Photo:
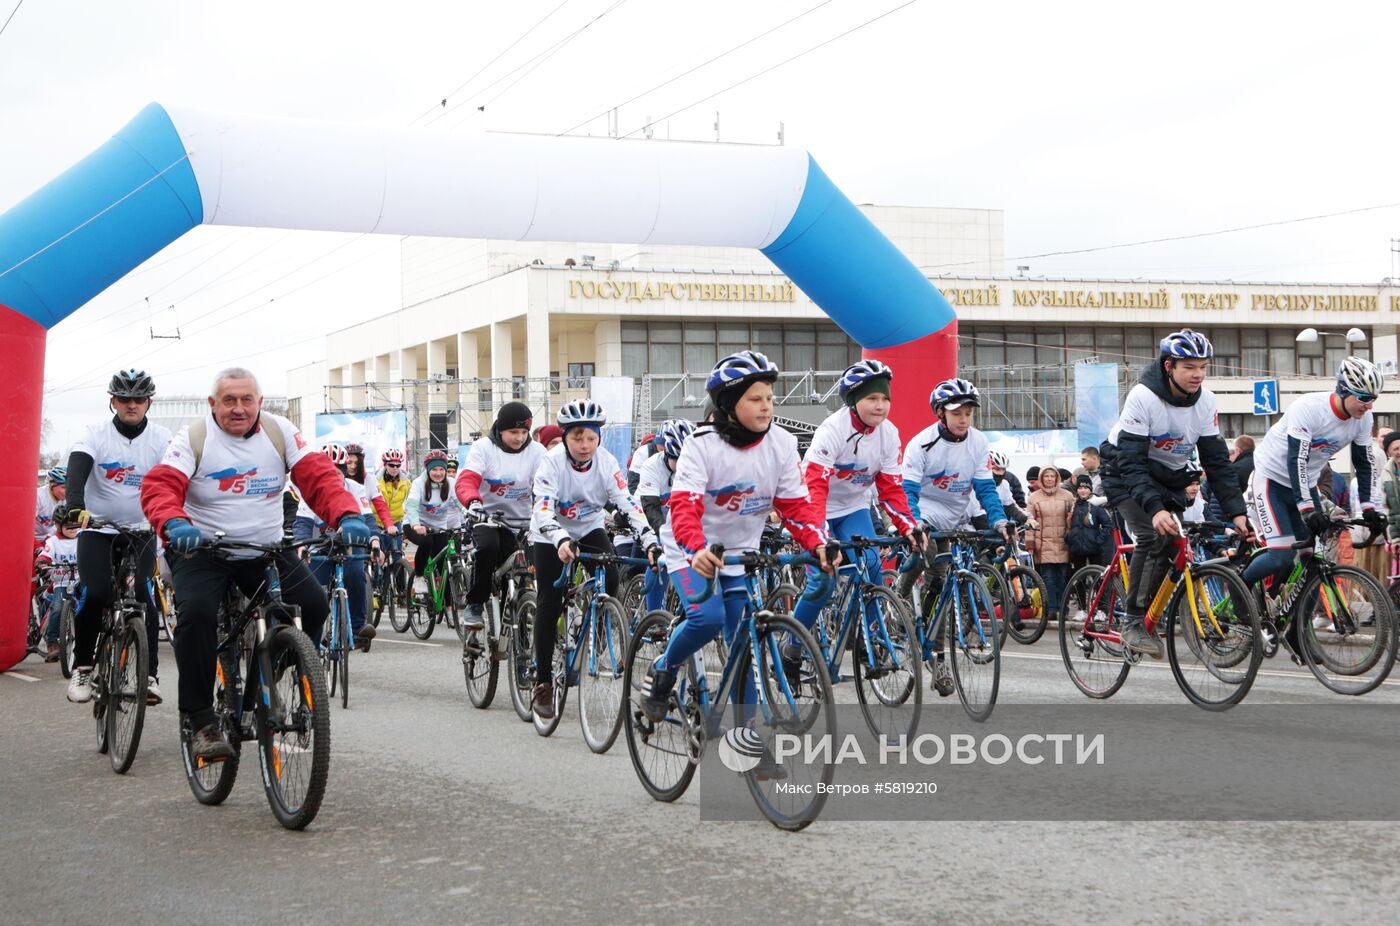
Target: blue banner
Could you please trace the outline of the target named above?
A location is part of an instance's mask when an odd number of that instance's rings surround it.
[[[1096,447],[1103,442],[1116,422],[1120,408],[1118,391],[1119,369],[1118,364],[1095,364],[1081,363],[1075,365],[1076,415],[1079,447],[1092,446]]]

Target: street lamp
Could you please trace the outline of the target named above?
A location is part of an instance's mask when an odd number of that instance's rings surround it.
[[[1362,330],[1356,327],[1349,328],[1345,333],[1320,331],[1314,328],[1305,328],[1297,334],[1295,341],[1301,343],[1314,343],[1318,341],[1320,336],[1344,336],[1347,342],[1352,343],[1362,342],[1366,340],[1366,335]]]

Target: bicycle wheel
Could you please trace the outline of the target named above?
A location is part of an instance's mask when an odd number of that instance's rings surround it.
[[[824,735],[835,742],[836,718],[831,683],[820,651],[809,631],[788,614],[767,614],[756,620],[757,647],[746,646],[738,656],[738,679],[750,677],[754,648],[759,656],[758,677],[764,697],[757,703],[740,705],[741,717],[771,755],[778,734],[798,734],[819,742]],[[760,812],[777,828],[792,831],[801,830],[816,819],[824,805],[835,768],[834,758],[830,754],[785,766],[787,776],[781,779],[769,773],[760,779],[757,769],[744,773],[745,783]],[[784,666],[784,654],[790,663],[796,649],[802,667],[801,678],[794,683]]]
[[[1008,624],[1007,633],[1018,643],[1029,645],[1038,641],[1047,629],[1048,614],[1045,608],[1046,590],[1043,579],[1037,571],[1021,566],[1013,566],[1008,569],[1005,581],[1012,614],[1019,619],[1019,628],[1003,614],[1003,621]]]
[[[465,685],[472,705],[479,709],[489,708],[496,692],[500,664],[494,653],[494,641],[489,638],[488,627],[468,633],[463,644],[462,659]]]
[[[1349,695],[1363,695],[1377,688],[1390,674],[1396,658],[1396,615],[1390,599],[1373,576],[1356,567],[1334,566],[1330,580],[1316,577],[1305,587],[1296,610],[1305,662],[1318,680],[1332,692]]]
[[[235,783],[241,755],[241,736],[234,721],[239,708],[236,693],[240,655],[221,652],[216,662],[214,697],[220,728],[234,750],[234,756],[221,762],[208,763],[193,756],[190,741],[193,731],[186,716],[181,718],[181,753],[188,784],[197,801],[206,805],[217,805],[226,800]]]
[[[1070,579],[1065,591],[1065,601],[1058,624],[1058,633],[1061,655],[1070,678],[1077,688],[1089,698],[1107,699],[1117,692],[1125,681],[1132,665],[1124,659],[1124,650],[1119,637],[1124,616],[1125,598],[1121,576],[1115,573],[1100,593],[1105,569],[1101,566],[1091,565],[1078,569]]]
[[[617,597],[621,604],[630,630],[635,630],[635,626],[645,614],[645,604],[642,592],[647,576],[645,570],[622,580],[620,584]]]
[[[603,594],[594,598],[594,615],[587,638],[578,643],[583,650],[579,655],[579,711],[583,737],[590,750],[598,754],[606,753],[615,741],[620,730],[623,701],[622,694],[627,648],[627,624],[621,602]]]
[[[975,573],[961,570],[957,577],[961,614],[956,614],[949,601],[943,621],[950,655],[953,681],[960,700],[971,719],[982,723],[989,717],[994,707],[999,686],[1000,662],[1000,635],[992,602],[984,585],[977,581]]]
[[[434,603],[431,587],[433,579],[429,578],[430,589],[420,594],[415,590],[410,591],[410,596],[408,608],[408,619],[409,627],[414,637],[425,641],[432,636],[437,620],[437,616],[433,609]]]
[[[534,591],[526,591],[519,594],[514,602],[512,623],[508,645],[510,680],[509,689],[512,706],[521,721],[530,723],[534,717],[531,706],[533,682],[532,653],[533,630],[536,607],[536,597]]]
[[[474,568],[474,557],[457,559],[452,564],[450,572],[451,584],[451,593],[450,597],[455,607],[459,612],[467,607],[467,597],[472,587]]]
[[[447,579],[448,587],[444,595],[445,622],[454,629],[461,643],[465,645],[468,635],[461,613],[465,608],[465,599],[466,591],[459,591],[460,576],[455,570]]]
[[[623,683],[624,725],[629,755],[635,772],[643,787],[655,801],[670,802],[680,797],[689,786],[704,746],[703,724],[701,720],[694,660],[689,661],[685,672],[680,673],[665,718],[653,723],[644,713],[641,706],[643,681],[647,672],[664,651],[668,642],[672,614],[663,610],[655,610],[646,615],[635,628],[628,647]]]
[[[113,673],[109,678],[108,704],[106,714],[108,729],[109,756],[114,773],[124,774],[129,770],[137,754],[143,729],[149,673],[148,643],[144,615],[139,611],[123,620],[115,637],[115,650],[112,663]]]
[[[1243,700],[1255,680],[1263,655],[1263,641],[1252,595],[1237,571],[1223,565],[1202,564],[1191,567],[1191,583],[1180,583],[1165,611],[1164,633],[1168,660],[1178,685],[1191,702],[1209,711],[1226,710]]]
[[[912,738],[917,730],[922,704],[922,661],[917,633],[912,616],[890,590],[882,586],[864,586],[861,592],[864,602],[863,614],[857,616],[855,652],[853,658],[853,676],[862,713],[873,735],[878,739],[882,736],[894,739],[902,735]],[[873,611],[875,620],[864,626]]]
[[[412,584],[412,576],[403,560],[399,560],[388,567],[389,587],[387,594],[390,625],[397,633],[405,633],[409,628],[409,595]]]
[[[74,637],[75,632],[74,627],[75,614],[73,602],[69,597],[65,595],[61,604],[60,617],[60,667],[62,674],[65,679],[71,678],[73,669]]]
[[[987,596],[993,607],[993,613],[999,618],[998,623],[1001,644],[1005,643],[1008,631],[1008,623],[1006,616],[1012,606],[1012,598],[1004,577],[1000,571],[988,563],[978,561],[973,564],[972,571],[978,578],[986,592]]]
[[[276,714],[268,703],[257,706],[260,768],[269,804],[279,823],[289,829],[302,829],[315,818],[324,795],[330,760],[330,710],[325,678],[314,646],[306,634],[284,624],[273,630],[266,643],[271,671],[270,686],[276,693]]]
[[[566,625],[566,631],[557,636],[552,658],[552,672],[554,713],[551,718],[545,719],[532,712],[532,721],[538,735],[545,737],[551,736],[560,724],[570,685],[570,681],[567,660],[569,635],[578,624],[571,613],[577,605],[570,603],[565,606],[565,615],[570,618]]]
[[[91,700],[98,754],[106,754],[109,749],[109,727],[107,719],[110,680],[114,673],[112,661],[112,641],[111,636],[104,627],[100,634],[91,680],[93,693]],[[108,616],[104,614],[101,618],[105,622]]]

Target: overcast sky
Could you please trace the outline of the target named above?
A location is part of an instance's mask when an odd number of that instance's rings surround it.
[[[710,140],[717,109],[725,140],[769,142],[784,121],[788,143],[809,149],[856,202],[1005,209],[1008,267],[1029,263],[1033,273],[1164,278],[1373,282],[1391,274],[1390,238],[1400,236],[1400,207],[1183,242],[1054,258],[1028,256],[1400,203],[1393,176],[1398,134],[1390,106],[1397,4],[918,3],[667,120],[657,134]],[[708,96],[901,4],[906,0],[563,0],[411,3],[299,2],[181,3],[150,0],[25,0],[0,39],[0,211],[7,209],[103,142],[149,101],[308,119],[482,131],[562,132],[814,6],[821,7],[749,46],[620,109],[622,132]],[[165,393],[204,392],[215,369],[238,361],[259,371],[269,394],[284,390],[286,369],[324,356],[318,335],[398,307],[398,239],[203,227],[189,234],[55,328],[49,337],[45,412],[57,426],[50,445],[63,450],[81,425],[104,415],[106,379],[117,366],[145,365]],[[455,89],[547,14],[547,20],[460,91]],[[606,135],[604,117],[576,130]],[[182,340],[149,338],[178,327]],[[445,95],[451,112],[428,115]],[[0,0],[1,22],[13,0]]]

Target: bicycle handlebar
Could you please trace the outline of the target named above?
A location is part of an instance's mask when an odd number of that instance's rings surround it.
[[[722,545],[713,545],[709,551],[720,557],[724,565],[742,565],[746,571],[768,567],[779,567],[791,565],[818,566],[820,561],[811,553],[791,554],[775,554],[753,551],[726,554]],[[704,588],[697,596],[687,596],[683,589],[677,586],[676,590],[684,605],[697,605],[709,599],[716,590],[719,572],[714,576],[708,579]],[[812,601],[824,598],[830,589],[832,578],[825,572],[820,572],[816,586],[802,594],[803,599]]]

